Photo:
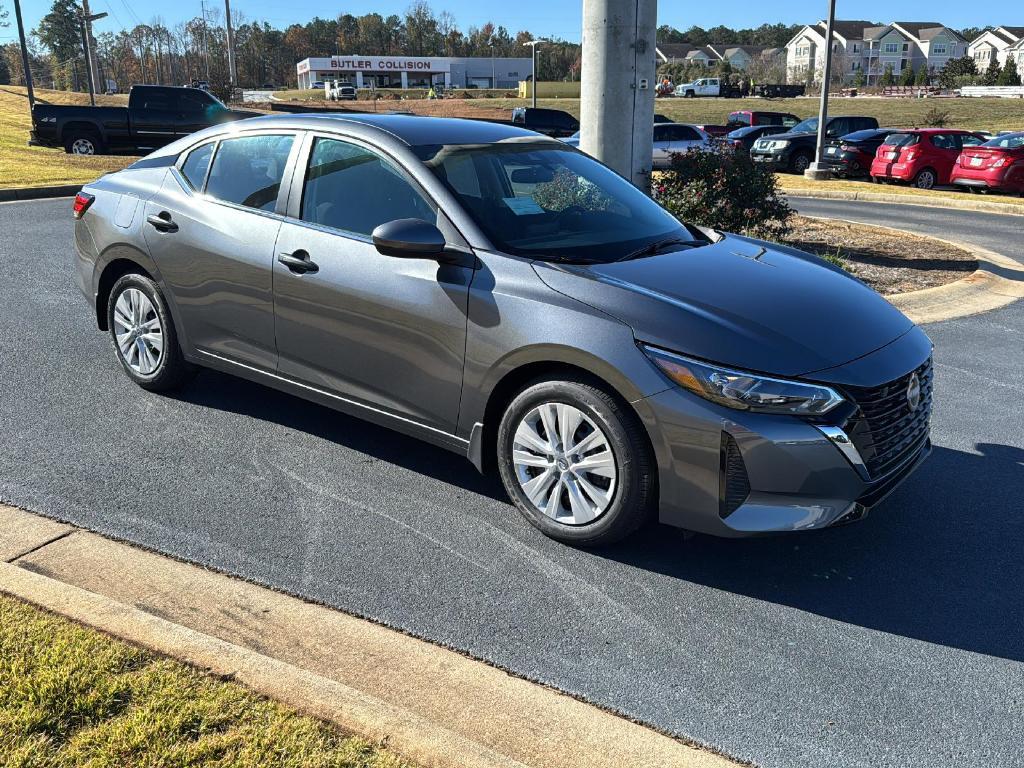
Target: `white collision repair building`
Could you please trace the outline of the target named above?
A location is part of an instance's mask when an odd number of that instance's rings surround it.
[[[428,88],[432,85],[465,88],[516,88],[521,80],[531,79],[532,63],[531,58],[480,58],[340,55],[338,56],[308,58],[299,62],[296,67],[298,87],[304,89],[311,88],[314,82],[332,80],[347,81],[359,88]]]

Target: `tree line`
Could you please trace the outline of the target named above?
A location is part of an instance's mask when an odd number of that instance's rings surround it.
[[[309,57],[343,54],[434,56],[529,57],[530,53],[523,44],[535,38],[527,29],[512,34],[507,28],[491,23],[461,29],[451,12],[435,13],[426,0],[414,0],[403,15],[346,14],[278,28],[264,21],[247,20],[242,13],[232,12],[238,86],[295,85],[297,62]],[[102,90],[109,79],[121,92],[134,83],[182,84],[201,79],[220,84],[228,83],[227,31],[221,8],[207,8],[206,14],[170,26],[158,17],[115,32],[94,29],[98,67],[97,80]],[[79,8],[75,0],[54,0],[50,11],[30,34],[28,45],[32,74],[40,86],[68,90],[85,90],[87,86],[85,57],[78,18]],[[579,79],[580,45],[557,39],[539,49],[538,78],[545,80]],[[20,45],[11,42],[0,49],[0,82],[24,83]]]

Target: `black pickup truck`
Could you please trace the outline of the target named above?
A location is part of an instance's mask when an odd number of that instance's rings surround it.
[[[199,88],[139,85],[131,88],[128,107],[102,107],[36,104],[32,111],[33,130],[30,135],[29,145],[60,147],[73,154],[100,154],[119,151],[137,151],[157,148],[186,135],[215,124],[256,116],[258,113],[230,109],[208,92]]]

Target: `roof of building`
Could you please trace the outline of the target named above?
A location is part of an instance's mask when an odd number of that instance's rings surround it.
[[[904,31],[920,41],[930,41],[944,31],[951,33],[958,39],[963,40],[962,36],[954,30],[938,22],[909,22],[897,21],[892,24]]]
[[[877,30],[889,28],[869,21],[857,20],[835,20],[833,27],[833,33],[846,40],[852,40],[867,39],[866,33],[870,30]],[[820,30],[823,34],[827,29],[827,21],[823,20],[816,25]]]
[[[680,59],[685,58],[690,51],[694,50],[694,46],[686,43],[665,43],[655,46],[665,59]]]

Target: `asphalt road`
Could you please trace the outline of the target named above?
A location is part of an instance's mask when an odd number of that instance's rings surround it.
[[[464,459],[224,374],[204,373],[176,399],[149,394],[129,384],[71,279],[71,203],[62,200],[0,205],[0,499],[371,618],[463,651],[746,760],[769,766],[1024,766],[1024,596],[1024,406],[1024,302],[987,315],[928,327],[936,346],[937,380],[934,457],[863,524],[813,534],[745,541],[687,540],[671,529],[655,528],[625,545],[600,552],[577,551],[544,539],[507,504],[496,481],[478,477]],[[1023,219],[951,211],[796,201],[804,213],[863,217],[976,241],[1024,259]]]

